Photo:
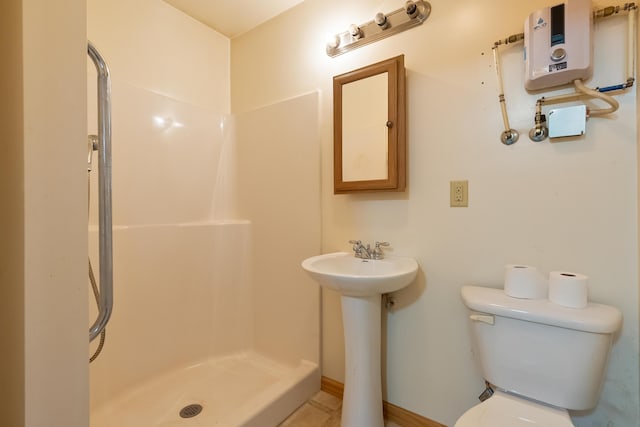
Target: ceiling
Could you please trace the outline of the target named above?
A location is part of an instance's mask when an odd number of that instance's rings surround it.
[[[278,15],[298,4],[305,0],[163,0],[168,3],[226,36],[232,38],[242,34]]]

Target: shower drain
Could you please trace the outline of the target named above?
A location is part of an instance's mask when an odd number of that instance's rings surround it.
[[[202,405],[198,404],[190,404],[181,409],[180,413],[179,414],[181,418],[191,418],[196,416],[201,413],[203,409]]]

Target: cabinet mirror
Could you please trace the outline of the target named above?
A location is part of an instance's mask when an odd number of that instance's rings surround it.
[[[405,100],[405,80],[404,55],[393,58],[334,77],[333,82],[334,106],[334,194],[378,191],[404,191],[406,183]]]

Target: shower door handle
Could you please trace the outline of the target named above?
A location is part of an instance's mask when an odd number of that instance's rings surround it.
[[[98,117],[98,162],[99,170],[98,181],[99,193],[98,197],[99,227],[98,233],[99,241],[99,289],[100,297],[98,303],[98,316],[89,330],[89,340],[91,341],[100,334],[108,322],[112,312],[113,304],[113,269],[112,224],[112,208],[111,203],[112,193],[111,138],[111,110],[109,69],[102,56],[89,41],[88,46],[88,54],[97,69]]]

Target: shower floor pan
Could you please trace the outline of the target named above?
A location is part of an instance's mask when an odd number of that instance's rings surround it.
[[[255,353],[245,353],[237,355],[207,360],[199,364],[168,373],[147,382],[92,410],[90,427],[263,427],[276,426],[315,393],[319,388],[319,369],[315,363],[302,361],[296,366],[282,365]],[[185,408],[191,405],[202,405],[201,413],[184,419],[185,413],[191,416],[193,407]]]

